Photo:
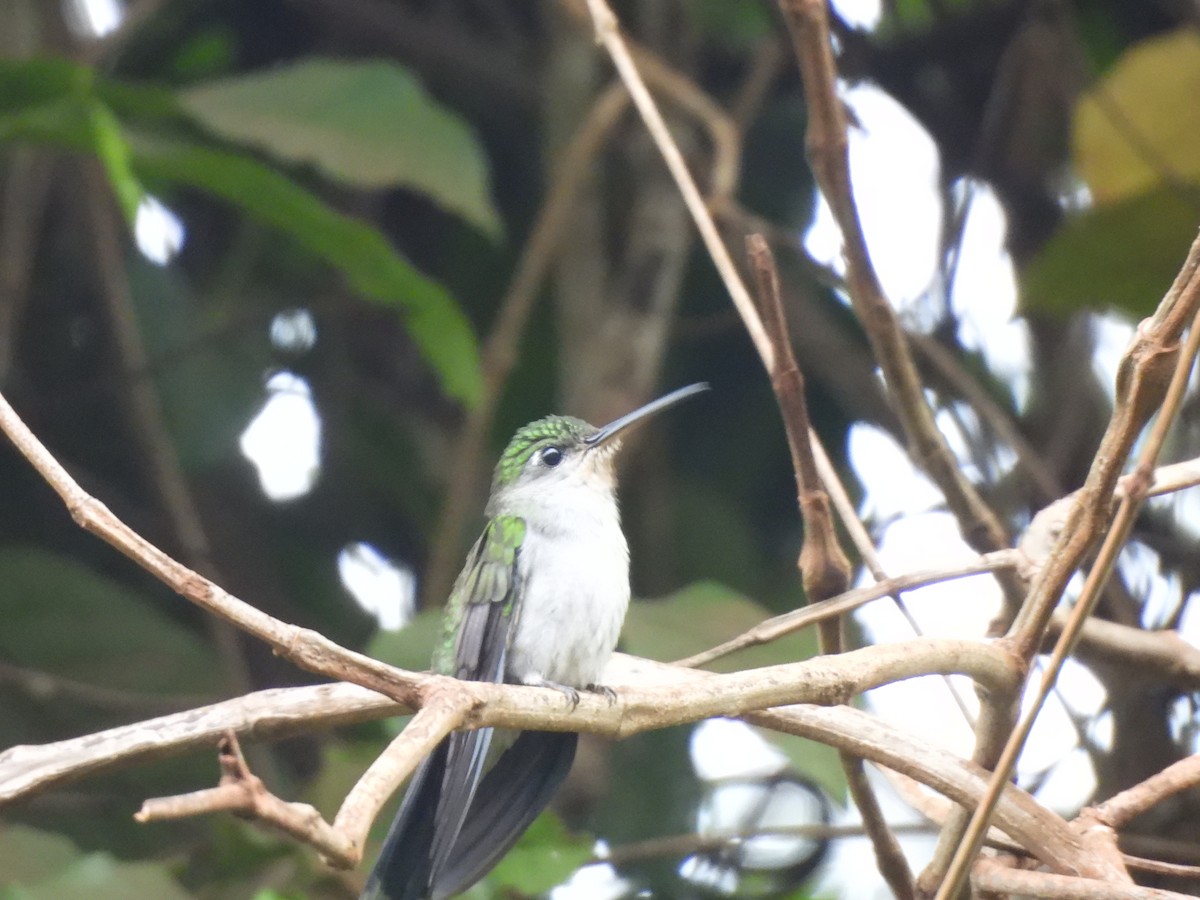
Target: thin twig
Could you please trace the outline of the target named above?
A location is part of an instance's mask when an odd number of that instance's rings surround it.
[[[851,573],[850,562],[840,545],[833,521],[829,498],[819,475],[811,443],[808,438],[811,428],[807,407],[804,378],[792,352],[780,295],[778,273],[769,247],[762,235],[754,234],[747,238],[747,252],[757,279],[759,307],[766,332],[773,349],[770,359],[764,359],[780,411],[791,456],[798,494],[798,503],[804,527],[804,538],[799,563],[805,595],[813,602],[824,601],[847,590]]]
[[[418,711],[404,729],[370,766],[347,795],[333,822],[334,829],[346,836],[361,855],[370,827],[383,805],[413,770],[449,733],[464,723],[470,706],[461,696],[445,695],[433,699]]]
[[[983,574],[997,569],[1019,565],[1019,550],[1006,550],[984,556],[958,566],[916,571],[882,579],[873,584],[847,591],[843,594],[796,609],[765,620],[732,639],[700,653],[678,660],[673,664],[686,667],[700,667],[741,650],[768,643],[828,618],[843,615],[875,600],[936,583]]]
[[[798,563],[806,596],[820,602],[845,591],[851,577],[851,564],[841,547],[834,524],[829,498],[820,480],[809,436],[811,429],[804,392],[804,379],[791,350],[779,289],[778,274],[768,244],[761,234],[747,237],[747,251],[757,280],[759,305],[768,337],[775,351],[770,361],[764,360],[780,408],[791,453],[805,535]],[[897,897],[905,898],[913,896],[913,878],[897,839],[887,824],[861,758],[840,750],[838,754],[850,796],[859,812],[872,845],[880,871]],[[821,619],[818,630],[821,653],[837,653],[842,650],[841,619]]]
[[[984,859],[978,862],[972,874],[972,886],[982,896],[1016,896],[1054,900],[1069,898],[1073,900],[1185,900],[1185,895],[1166,890],[1139,886],[1129,883],[1109,883],[1093,878],[1084,878],[1063,874],[1030,871],[1003,865],[996,860]]]
[[[286,802],[271,793],[246,764],[235,733],[230,730],[222,739],[218,747],[218,757],[223,773],[218,787],[175,796],[146,800],[134,818],[141,823],[188,817],[217,812],[231,812],[257,820],[315,848],[330,861],[347,868],[357,864],[361,856],[361,846],[357,847],[343,835],[326,823],[317,810],[309,804]]]
[[[1192,755],[1178,761],[1134,786],[1122,791],[1105,801],[1085,811],[1081,817],[1091,818],[1115,830],[1122,828],[1133,819],[1149,810],[1166,799],[1200,784],[1200,755]]]
[[[857,208],[849,168],[846,112],[836,89],[836,75],[825,0],[780,0],[780,6],[792,37],[805,91],[808,125],[805,139],[813,172],[842,232],[847,264],[847,286],[851,302],[880,365],[906,435],[911,456],[943,492],[968,544],[981,554],[1008,547],[1007,530],[963,474],[936,425],[896,312],[887,300],[870,259]],[[997,573],[1008,603],[1015,606],[1024,592],[1019,580]]]
[[[598,41],[604,45],[662,155],[696,224],[706,248],[742,318],[759,355],[770,368],[773,363],[773,351],[751,297],[739,274],[728,250],[723,243],[712,217],[687,167],[686,163],[641,75],[620,33],[616,18],[604,0],[586,0]]]

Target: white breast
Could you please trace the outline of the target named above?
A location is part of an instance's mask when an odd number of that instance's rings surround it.
[[[546,510],[525,509],[527,533],[517,558],[522,581],[522,597],[507,667],[510,680],[528,683],[549,682],[580,688],[598,683],[618,640],[630,597],[628,549],[611,494],[581,485],[573,497],[555,496],[553,515]]]

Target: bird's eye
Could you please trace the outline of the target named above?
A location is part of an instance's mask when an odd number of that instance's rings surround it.
[[[541,462],[546,466],[552,468],[558,466],[561,462],[563,458],[563,453],[559,447],[551,446],[544,449],[541,453]]]

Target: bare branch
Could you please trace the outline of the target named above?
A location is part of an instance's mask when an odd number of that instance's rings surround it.
[[[339,680],[346,680],[379,691],[396,699],[419,705],[414,680],[401,671],[340,646],[316,632],[282,622],[239,599],[171,557],[136,533],[100,502],[82,489],[25,425],[4,397],[0,394],[0,428],[59,495],[78,525],[97,535],[189,601],[273,647],[278,654],[302,668]]]
[[[804,86],[808,124],[806,143],[813,172],[842,232],[847,264],[847,286],[852,305],[879,362],[908,441],[910,454],[943,492],[968,544],[981,553],[996,551],[1009,546],[1005,528],[960,470],[953,455],[935,423],[896,312],[885,297],[872,263],[860,222],[849,170],[847,117],[836,87],[836,75],[825,0],[781,0],[780,6],[794,44]],[[1009,603],[1015,605],[1024,592],[1015,578],[1000,578]]]
[[[313,846],[331,861],[344,867],[350,867],[360,862],[362,849],[326,823],[315,808],[307,804],[285,802],[268,791],[262,781],[249,770],[234,732],[227,732],[218,746],[218,757],[223,773],[218,787],[177,796],[147,800],[135,816],[136,820],[142,823],[226,811],[252,818],[273,827],[298,840]]]
[[[420,762],[453,730],[463,724],[471,705],[460,696],[439,696],[420,709],[409,723],[367,770],[346,797],[333,823],[335,829],[344,834],[361,853],[371,825],[382,807]]]
[[[711,215],[687,167],[686,163],[641,75],[619,30],[616,18],[604,0],[586,0],[595,28],[597,41],[605,46],[617,70],[663,157],[696,224],[702,239],[731,297],[760,356],[770,370],[773,363],[773,351],[751,297],[718,231]]]
[[[1083,812],[1081,818],[1090,819],[1111,829],[1120,829],[1133,819],[1149,810],[1169,797],[1195,787],[1200,781],[1200,755],[1192,755],[1177,762],[1140,783]]]
[[[981,859],[974,865],[971,878],[972,886],[983,895],[1013,895],[1050,900],[1183,900],[1185,895],[1165,890],[1138,886],[1130,883],[1106,883],[1101,880],[1012,868],[990,859]]]
[[[998,761],[985,799],[975,810],[938,891],[939,900],[955,897],[986,831],[990,805],[1010,776],[1043,704],[1111,572],[1153,478],[1153,466],[1181,404],[1200,345],[1200,239],[1198,235],[1178,279],[1151,320],[1144,320],[1122,362],[1113,417],[1084,488],[1080,491],[1068,527],[1090,523],[1096,527],[1064,532],[1055,549],[1074,543],[1081,554],[1106,524],[1105,508],[1115,490],[1118,470],[1150,414],[1158,413],[1113,522],[1045,668],[1035,699],[1011,734]],[[1049,594],[1044,587],[1059,559],[1053,556],[1030,595],[1026,610],[1033,610],[1015,636],[1014,646],[1027,658],[1024,642],[1044,631],[1060,590]],[[1190,312],[1192,320],[1186,346],[1180,351],[1177,331],[1186,321],[1181,313]],[[1163,397],[1162,380],[1168,365],[1173,372]]]
[[[1020,561],[1019,551],[1007,550],[983,556],[962,566],[918,571],[883,579],[865,587],[853,589],[837,596],[767,619],[738,636],[701,653],[676,661],[675,665],[687,667],[699,667],[743,649],[771,642],[827,618],[842,615],[878,599],[932,584],[977,575],[1005,567],[1016,567]]]

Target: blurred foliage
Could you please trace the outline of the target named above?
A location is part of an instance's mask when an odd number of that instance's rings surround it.
[[[1115,308],[1139,317],[1150,314],[1174,277],[1200,222],[1200,103],[1200,32],[1189,26],[1133,45],[1080,100],[1075,116],[1073,162],[1094,204],[1071,217],[1025,274],[1023,301],[1025,308],[1065,315],[1086,307]]]
[[[380,113],[398,116],[413,128],[395,127],[374,137],[373,154],[390,160],[389,172],[361,173],[351,183],[372,185],[404,183],[426,191],[494,233],[498,225],[484,192],[482,154],[468,130],[433,104],[404,70],[380,63],[357,65],[317,62],[263,79],[226,80],[176,97],[164,90],[102,81],[90,70],[53,59],[0,65],[0,92],[14,99],[7,115],[0,117],[0,139],[42,141],[93,153],[100,159],[127,220],[133,225],[144,191],[137,175],[199,188],[240,207],[246,215],[283,232],[340,269],[364,296],[407,312],[409,332],[438,371],[447,392],[470,405],[480,391],[476,345],[468,324],[445,289],[413,269],[376,229],[338,213],[284,174],[236,151],[197,141],[180,120],[185,111],[217,132],[276,152],[283,160],[316,160],[330,175],[344,179],[354,163],[332,164],[342,144],[362,145],[373,136]],[[294,109],[290,121],[284,115],[286,97],[312,99],[312,80],[355,99],[356,104],[326,102]],[[268,128],[265,112],[253,113],[267,91],[275,96],[273,128]],[[133,118],[135,131],[126,137],[117,114]],[[295,125],[307,116],[309,131],[301,134]],[[379,99],[388,95],[402,103],[398,108]]]
[[[483,395],[480,352],[560,161],[556,153],[611,76],[585,26],[554,4],[442,1],[381,4],[321,0],[160,0],[123,6],[139,18],[102,41],[81,32],[76,1],[14,0],[0,7],[0,388],[78,480],[142,533],[263,610],[410,669],[426,666],[439,612],[427,608],[400,632],[380,632],[338,579],[338,552],[356,541],[423,575],[448,483],[463,477],[451,463],[463,416]],[[1158,301],[1196,227],[1200,150],[1200,41],[1165,4],[1068,2],[1079,58],[1094,67],[1080,93],[1034,66],[1026,83],[1011,78],[1023,30],[1040,23],[1041,8],[1012,0],[893,0],[875,32],[837,28],[846,78],[876,83],[906,104],[938,144],[947,194],[964,178],[989,184],[1005,204],[1026,313],[1041,351],[1024,430],[1064,486],[1078,484],[1100,408],[1039,417],[1039,406],[1087,368],[1087,357],[1064,360],[1059,322],[1111,307],[1141,316]],[[685,241],[666,350],[595,377],[590,410],[646,400],[641,368],[666,387],[707,378],[714,394],[665,418],[630,451],[622,493],[638,597],[630,613],[623,649],[666,661],[704,649],[804,601],[794,566],[801,536],[789,459],[769,386],[705,257]],[[244,677],[218,651],[210,622],[72,523],[58,501],[6,444],[0,451],[0,747],[62,740],[252,689],[309,680],[259,647],[241,643]],[[631,34],[738,116],[744,143],[739,202],[773,225],[816,424],[845,474],[845,431],[858,420],[895,430],[885,404],[836,390],[852,369],[876,383],[861,331],[792,238],[813,216],[812,182],[803,162],[803,98],[779,17],[766,2],[656,0],[617,7]],[[130,818],[145,797],[207,788],[217,774],[211,756],[198,754],[85,779],[9,809],[0,828],[0,898],[351,898],[364,873],[331,873],[308,850],[228,816],[141,827]],[[565,239],[593,267],[574,284],[595,287],[608,315],[573,345],[571,278],[550,281],[535,305],[488,437],[487,464],[516,426],[557,409],[592,343],[656,305],[649,264],[631,252],[664,236],[658,221],[630,210],[664,170],[629,116],[589,166],[594,179]],[[700,788],[688,762],[688,729],[673,729],[591,751],[556,811],[545,815],[472,897],[526,897],[564,879],[602,838],[618,845],[693,830]],[[237,444],[278,370],[306,379],[321,420],[321,475],[309,493],[279,504],[266,498]],[[254,767],[281,796],[312,801],[327,817],[398,726],[391,721],[248,749]],[[184,247],[165,268],[144,259],[132,241],[146,197],[157,197],[183,221]],[[845,784],[833,750],[796,739],[773,738],[797,769],[841,800]],[[201,553],[179,531],[157,472],[178,464],[205,532]],[[721,661],[720,670],[804,659],[816,652],[810,631]],[[308,311],[317,331],[311,348],[271,339],[277,315]],[[1024,521],[1038,497],[1024,485],[1001,484],[988,495],[1012,522]],[[690,165],[707,182],[708,137],[674,109]],[[633,869],[666,895],[691,896],[667,857]],[[986,364],[960,345],[948,301],[932,333],[973,370]],[[1063,100],[1024,130],[1011,118],[1046,96]],[[1018,417],[1002,374],[982,373],[998,404]],[[137,395],[149,383],[166,431],[157,434]],[[1074,178],[1086,184],[1091,204],[1060,203]],[[96,224],[106,211],[125,228],[115,246]],[[1061,159],[1043,157],[1059,132],[1074,134]],[[1011,103],[1013,83],[1039,86]]]

